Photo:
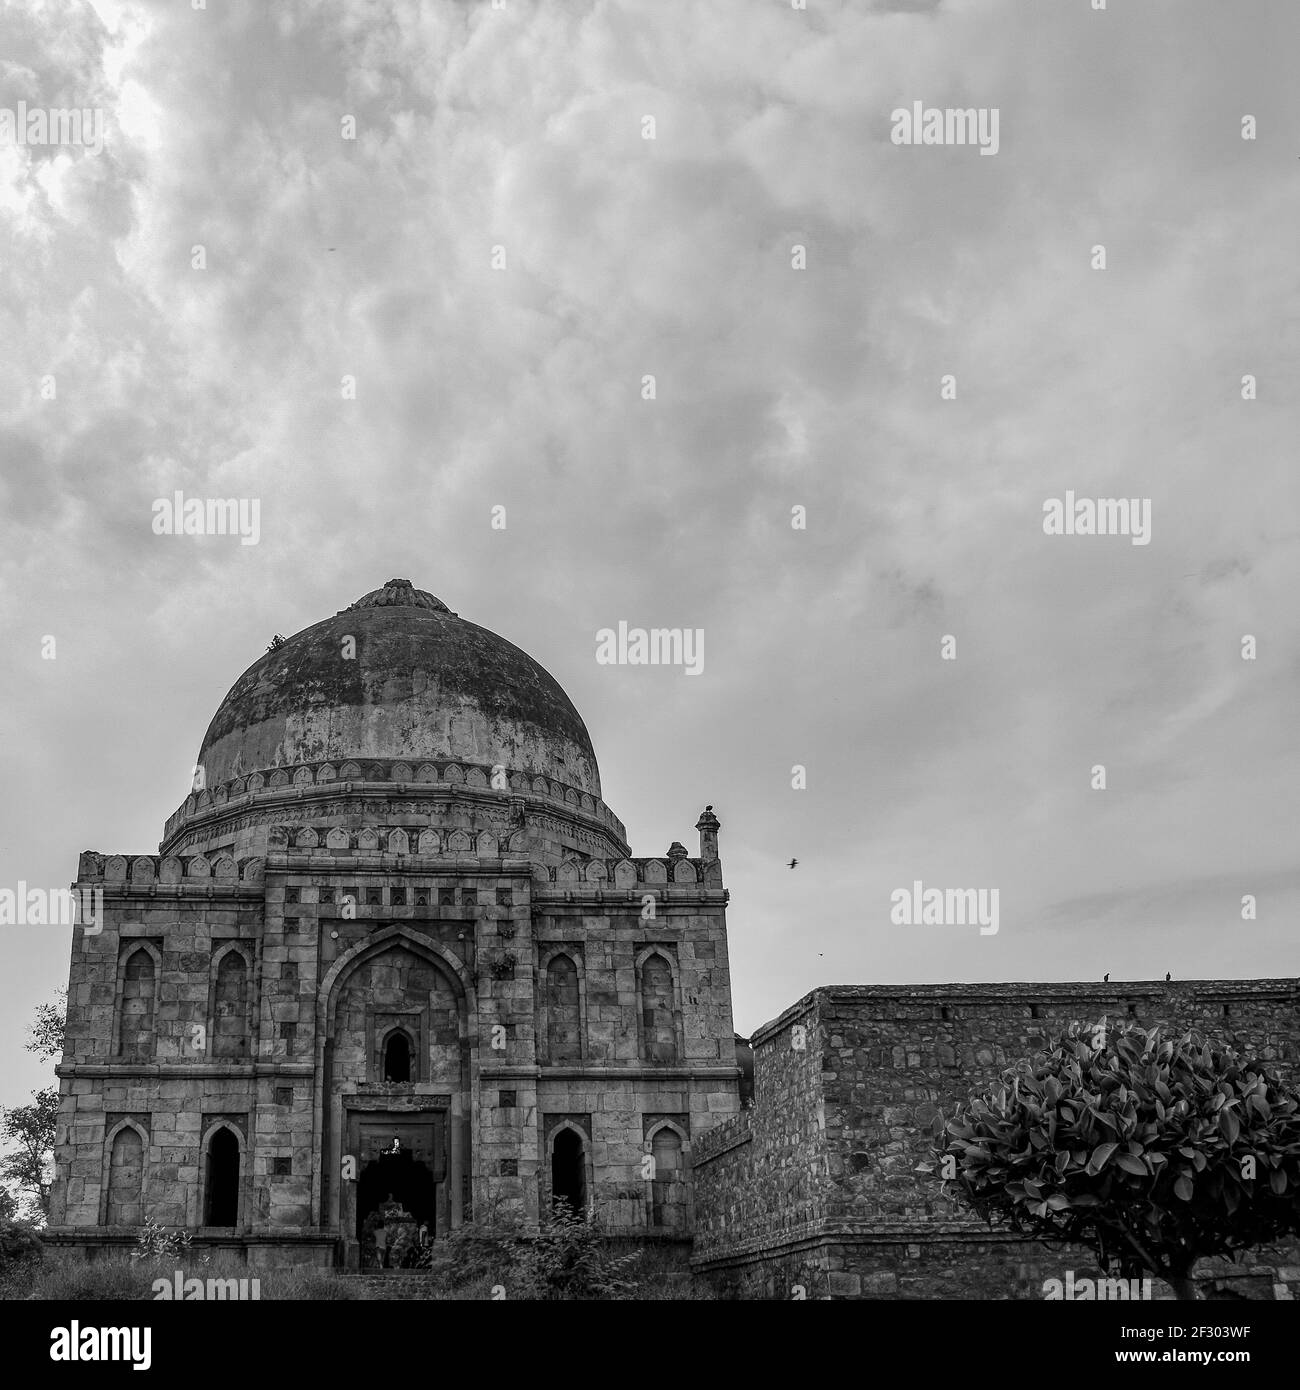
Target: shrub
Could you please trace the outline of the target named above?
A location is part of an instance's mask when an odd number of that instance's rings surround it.
[[[566,1300],[571,1299],[596,1300],[636,1297],[638,1285],[631,1272],[641,1259],[641,1250],[616,1255],[596,1225],[561,1199],[536,1232],[525,1232],[517,1212],[492,1206],[479,1219],[467,1222],[421,1253],[419,1265],[429,1271],[431,1291],[445,1291],[460,1297],[472,1297],[471,1289],[482,1290],[479,1296],[490,1297],[493,1286],[504,1287],[508,1299]]]
[[[569,1299],[595,1300],[634,1298],[638,1286],[632,1272],[642,1257],[639,1250],[615,1256],[596,1227],[564,1199],[559,1199],[549,1217],[541,1223],[538,1233],[524,1248],[515,1273],[520,1297],[554,1301]]]
[[[192,1252],[192,1239],[188,1232],[179,1229],[170,1231],[151,1218],[146,1218],[137,1240],[137,1246],[131,1253],[131,1260],[151,1262],[155,1264],[182,1265],[188,1263],[208,1263],[207,1252],[195,1256]]]
[[[11,1220],[0,1220],[0,1298],[24,1297],[41,1263],[44,1253],[44,1247],[35,1229],[30,1223]]]
[[[427,1269],[434,1285],[453,1290],[481,1282],[507,1284],[518,1262],[523,1236],[521,1222],[513,1211],[501,1209],[494,1201],[480,1218],[466,1222],[449,1233],[446,1239],[434,1243],[422,1250],[417,1259],[417,1268]]]
[[[1094,1251],[1104,1271],[1114,1262],[1128,1278],[1147,1272],[1167,1280],[1179,1298],[1194,1298],[1193,1268],[1200,1256],[1228,1256],[1300,1234],[1300,1093],[1282,1083],[1265,1062],[1238,1055],[1222,1041],[1191,1032],[1175,1036],[1129,1024],[1106,1028],[1104,1021],[1092,1027],[1075,1023],[1048,1051],[1010,1070],[987,1095],[972,1097],[948,1123],[934,1153],[944,1164],[948,1192],[990,1222],[1045,1240],[1081,1245]]]

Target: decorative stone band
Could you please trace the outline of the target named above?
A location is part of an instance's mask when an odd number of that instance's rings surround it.
[[[463,830],[367,827],[357,830],[278,825],[272,835],[267,850],[319,852],[326,862],[330,854],[422,859],[456,855],[490,859],[527,858],[526,832],[518,831],[504,841],[486,830],[474,836]],[[250,884],[263,882],[264,858],[252,857],[237,862],[229,855],[107,855],[87,850],[79,857],[78,882],[102,880],[107,884],[193,883]],[[533,863],[531,870],[534,880],[561,888],[585,884],[625,889],[701,884],[722,887],[721,867],[717,860],[640,858],[609,859],[572,857],[556,866]]]
[[[278,826],[270,837],[267,850],[316,851],[345,854],[434,857],[441,856],[468,856],[480,858],[529,858],[526,830],[515,831],[506,840],[484,830],[475,836],[464,830],[413,829],[372,827],[356,829]],[[571,856],[556,866],[533,862],[530,871],[535,882],[563,887],[585,884],[618,889],[678,884],[704,884],[722,886],[721,863],[697,858],[612,858]]]
[[[339,782],[371,789],[415,786],[433,788],[474,788],[487,792],[492,790],[493,766],[452,761],[438,763],[364,759],[360,761],[304,763],[255,772],[191,793],[164,826],[164,840],[169,840],[183,828],[233,804],[246,805],[262,797]],[[517,771],[507,773],[509,794],[543,798],[587,815],[614,832],[620,841],[626,842],[625,826],[603,802],[576,788],[542,776],[531,776]],[[506,795],[506,788],[496,788],[499,794]]]
[[[722,886],[721,866],[718,861],[684,858],[669,861],[655,858],[631,858],[616,860],[594,858],[583,864],[572,858],[556,866],[534,865],[533,877],[542,882],[553,882],[560,887],[581,882],[629,889],[640,886],[652,889],[655,885],[708,883]]]
[[[210,857],[200,854],[189,856],[141,855],[137,856],[107,855],[94,851],[85,851],[79,856],[78,883],[101,880],[107,885],[120,884],[124,887],[157,883],[170,884],[261,885],[263,881],[264,861],[260,856],[237,861],[227,854]]]

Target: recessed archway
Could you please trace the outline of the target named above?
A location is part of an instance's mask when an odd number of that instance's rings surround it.
[[[234,1227],[238,1225],[240,1173],[240,1146],[237,1136],[223,1124],[213,1132],[208,1143],[205,1164],[204,1225],[219,1227]]]
[[[472,1086],[478,1061],[469,1041],[477,1024],[473,981],[454,952],[409,927],[393,925],[377,931],[335,961],[322,980],[317,998],[317,1047],[321,1129],[314,1174],[323,1225],[333,1228],[341,1240],[341,1258],[347,1268],[359,1267],[364,1222],[390,1194],[370,1190],[383,1182],[373,1172],[362,1193],[360,1175],[376,1156],[375,1128],[401,1134],[400,1147],[413,1149],[412,1160],[428,1164],[433,1188],[432,1208],[420,1223],[441,1238],[459,1225],[473,1200],[470,1127]],[[356,1161],[355,1178],[346,1176],[348,1155]]]
[[[104,1222],[109,1225],[142,1225],[146,1143],[142,1132],[129,1122],[124,1122],[110,1135],[107,1147],[107,1172],[106,1176]]]
[[[665,1123],[654,1130],[650,1138],[651,1156],[648,1220],[649,1227],[676,1234],[684,1234],[689,1230],[690,1218],[688,1202],[687,1167],[682,1134],[675,1127]]]
[[[386,1039],[383,1050],[383,1080],[389,1083],[409,1083],[414,1079],[412,1073],[412,1049],[410,1040],[403,1030],[395,1030]]]
[[[564,1201],[574,1214],[584,1215],[587,1204],[586,1157],[583,1136],[571,1127],[565,1126],[557,1131],[552,1141],[551,1162],[551,1201],[553,1211]]]

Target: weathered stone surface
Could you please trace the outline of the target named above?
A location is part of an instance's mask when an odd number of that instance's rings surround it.
[[[582,721],[554,680],[524,653],[399,582],[270,651],[235,684],[210,727],[200,754],[208,785],[172,818],[161,856],[81,856],[86,883],[113,878],[100,935],[74,943],[51,1235],[57,1241],[130,1241],[121,1224],[101,1226],[109,1195],[118,1216],[157,1219],[241,1242],[251,1263],[355,1256],[361,1216],[386,1196],[382,1151],[393,1146],[430,1176],[420,1210],[436,1237],[495,1201],[536,1220],[550,1202],[557,1172],[609,1227],[690,1236],[690,1150],[695,1135],[739,1107],[722,886],[682,851],[672,885],[658,873],[658,921],[643,923],[638,886],[648,861],[629,859],[621,825],[600,800],[596,761]],[[702,816],[702,848],[716,864],[717,822]],[[571,963],[564,979],[549,968],[560,953]],[[355,1156],[359,1180],[343,1177],[345,1156]]]
[[[1098,1276],[1085,1249],[1073,1259],[997,1234],[947,1201],[936,1178],[918,1171],[944,1113],[1072,1022],[1131,1016],[1148,1025],[1163,1022],[1219,1034],[1255,1056],[1272,1048],[1280,1076],[1295,1077],[1300,1056],[1294,1031],[1300,982],[1290,979],[1087,985],[828,986],[807,996],[753,1036],[756,1106],[706,1134],[695,1146],[695,1268],[763,1297],[790,1297],[789,1288],[804,1282],[824,1296],[849,1296],[840,1272],[861,1275],[861,1297],[1042,1297],[1044,1281],[1073,1268],[1079,1278]],[[1272,1297],[1274,1284],[1300,1290],[1295,1276],[1300,1246],[1261,1252],[1249,1262],[1202,1261],[1197,1277],[1249,1297]]]

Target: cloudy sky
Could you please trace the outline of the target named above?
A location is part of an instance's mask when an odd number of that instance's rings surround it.
[[[0,20],[0,105],[102,110],[102,149],[0,143],[0,886],[69,884],[81,849],[153,853],[221,696],[278,631],[290,635],[398,575],[529,651],[563,683],[591,729],[607,798],[641,856],[686,842],[706,801],[720,815],[738,1029],[748,1032],[820,983],[1297,975],[1300,632],[1296,390],[1300,100],[1293,71],[1300,16],[1291,0],[996,3],[738,0],[489,0],[19,4]],[[3,926],[0,1101],[18,1101],[42,1069],[18,1050],[31,1010],[67,976],[68,929]],[[618,624],[704,629],[704,672],[596,664],[596,630]],[[260,500],[261,539],[153,535],[152,502],[176,492]],[[1000,931],[891,923],[890,893],[913,884],[999,889]],[[1151,539],[1044,535],[1043,501],[1066,494],[1151,499]],[[998,109],[998,151],[891,143],[891,112],[913,104]]]

